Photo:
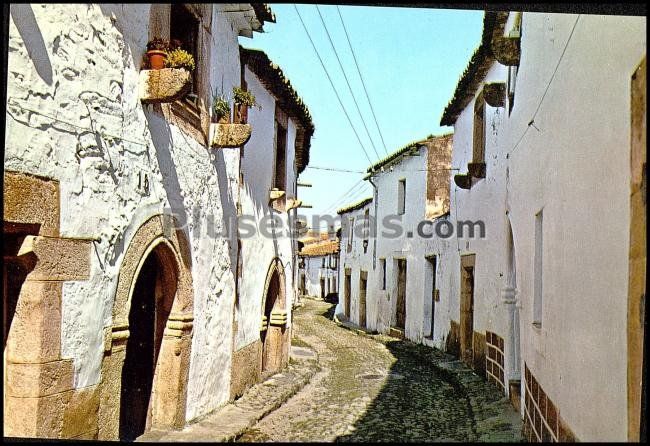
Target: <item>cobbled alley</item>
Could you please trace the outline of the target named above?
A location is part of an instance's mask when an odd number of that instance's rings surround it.
[[[280,407],[262,419],[237,439],[241,442],[265,441],[521,441],[521,423],[515,411],[493,385],[486,382],[452,357],[435,349],[382,335],[362,334],[339,325],[332,320],[333,305],[305,298],[305,306],[295,312],[294,345],[311,347],[317,352],[320,370],[304,388]]]

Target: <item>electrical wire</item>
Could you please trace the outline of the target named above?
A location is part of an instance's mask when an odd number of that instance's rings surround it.
[[[388,150],[375,113],[374,108],[370,99],[365,82],[361,73],[356,56],[354,51],[344,22],[342,16],[340,9],[338,5],[336,5],[337,11],[346,36],[347,41],[353,57],[357,71],[361,80],[362,86],[369,105],[375,123],[381,139],[386,155],[388,155]]]
[[[327,36],[345,80],[349,91],[355,105],[357,111],[365,129],[368,137],[370,141],[372,147],[378,159],[382,159],[378,153],[373,140],[371,136],[364,118],[352,89],[350,83],[336,49],[331,36],[325,22],[318,5],[315,5],[317,11],[321,22],[325,30]]]
[[[364,153],[370,164],[373,164],[356,130],[341,99],[320,55],[312,39],[302,18],[296,5],[294,4],[294,8],[298,16],[304,30],[328,79],[334,91],[340,105]]]

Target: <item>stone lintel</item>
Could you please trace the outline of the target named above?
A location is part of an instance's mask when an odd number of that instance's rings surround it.
[[[91,241],[86,239],[76,239],[35,236],[26,236],[18,254],[23,256],[32,254],[38,259],[34,269],[28,276],[28,280],[53,281],[64,281],[87,280],[90,274],[90,267]]]

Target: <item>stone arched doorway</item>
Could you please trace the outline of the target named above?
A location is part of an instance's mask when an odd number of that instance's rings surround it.
[[[282,369],[288,363],[288,346],[289,334],[287,328],[287,310],[284,267],[278,258],[272,261],[266,277],[262,307],[262,328],[260,336],[262,346],[261,359],[261,367],[262,377],[272,374]]]
[[[148,254],[138,274],[132,294],[129,316],[129,338],[126,344],[125,359],[121,375],[120,440],[132,441],[146,431],[151,426],[152,406],[151,395],[155,370],[159,356],[164,331],[177,289],[178,272],[173,253],[166,243],[161,242]]]
[[[102,387],[100,397],[99,440],[132,440],[152,427],[161,428],[182,427],[185,423],[185,413],[193,318],[193,300],[190,257],[185,236],[173,218],[159,215],[148,219],[136,232],[122,261],[113,310],[113,325],[106,331],[105,354],[102,366]]]

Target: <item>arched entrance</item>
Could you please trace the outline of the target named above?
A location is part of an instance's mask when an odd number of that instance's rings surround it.
[[[520,304],[516,296],[517,291],[516,276],[516,264],[515,249],[512,229],[509,218],[506,218],[507,233],[506,244],[507,257],[505,286],[502,290],[502,300],[508,312],[508,327],[507,362],[507,376],[508,380],[507,385],[510,399],[515,408],[520,409],[521,383],[520,360],[520,336],[519,313]]]
[[[260,333],[262,346],[261,368],[262,376],[272,374],[282,369],[288,360],[288,338],[285,281],[284,269],[279,259],[274,259],[268,271],[265,286],[265,292],[262,305],[263,317],[263,329]]]
[[[154,375],[160,351],[164,331],[176,292],[178,274],[173,254],[165,243],[159,243],[149,254],[142,265],[133,289],[129,319],[129,327],[130,335],[126,345],[126,354],[121,376],[120,440],[131,441],[144,433],[151,426],[151,397]]]
[[[193,320],[193,297],[189,246],[183,232],[173,217],[158,215],[152,217],[139,227],[132,238],[121,265],[113,309],[113,323],[106,331],[99,410],[99,440],[132,440],[151,428],[169,429],[184,427]]]

